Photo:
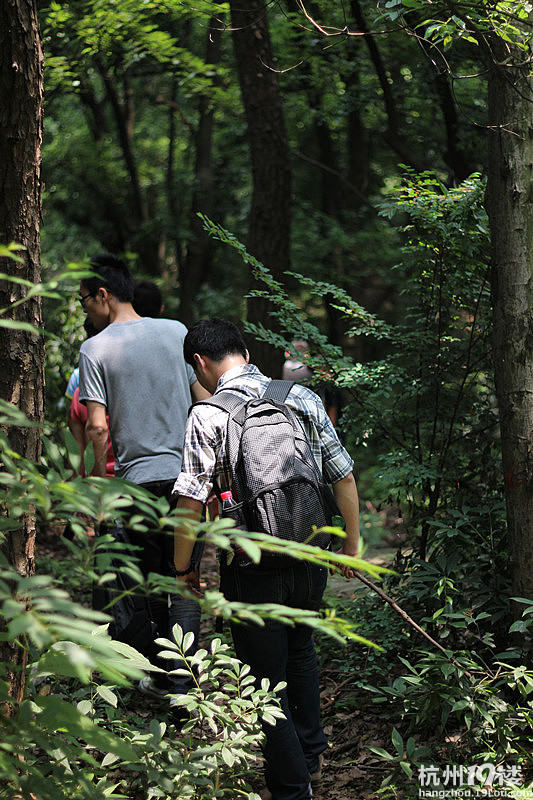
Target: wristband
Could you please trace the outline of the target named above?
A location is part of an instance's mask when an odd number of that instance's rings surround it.
[[[187,569],[181,571],[175,570],[175,575],[179,577],[182,577],[187,575],[194,571],[195,567],[194,566],[191,561],[191,563]]]

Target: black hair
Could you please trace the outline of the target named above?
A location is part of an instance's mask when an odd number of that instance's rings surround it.
[[[233,322],[215,317],[210,320],[200,320],[191,327],[184,340],[184,356],[187,363],[194,367],[194,353],[205,356],[216,362],[220,362],[228,355],[238,354],[246,358],[247,348],[239,328]]]
[[[102,285],[120,302],[132,302],[134,289],[133,278],[125,261],[119,257],[109,253],[102,253],[90,258],[90,267],[96,273],[95,277],[85,278],[81,281],[82,286],[94,297]]]
[[[135,283],[134,288],[133,306],[135,311],[141,316],[152,317],[159,317],[161,311],[162,301],[162,294],[159,288],[153,281],[147,280],[140,280]]]
[[[99,333],[98,329],[95,327],[88,317],[86,317],[83,324],[87,337],[87,338],[91,338]]]

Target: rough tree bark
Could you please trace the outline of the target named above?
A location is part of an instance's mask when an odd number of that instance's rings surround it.
[[[281,278],[283,271],[289,268],[290,254],[290,229],[291,183],[290,157],[282,101],[276,74],[271,68],[273,62],[267,16],[267,6],[263,0],[252,0],[245,4],[237,0],[230,0],[231,17],[235,55],[248,128],[248,137],[253,179],[253,193],[250,214],[247,246],[250,253],[270,269],[275,278]],[[279,376],[281,372],[283,353],[261,343],[253,343],[251,357],[268,375]],[[268,303],[255,299],[248,303],[248,318],[255,323],[261,323],[269,329],[275,325],[268,315]]]
[[[43,56],[34,0],[4,0],[0,5],[0,243],[5,244],[13,241],[24,246],[21,263],[0,257],[0,272],[35,282],[40,282],[40,225]],[[1,327],[0,332],[0,397],[22,410],[32,422],[42,423],[44,410],[43,392],[44,382],[44,347],[42,337],[31,332]],[[10,562],[21,575],[30,575],[34,569],[35,518],[28,514],[22,518],[20,529],[9,533],[2,548]],[[21,699],[24,683],[25,651],[0,641],[0,661],[10,664],[9,674],[10,694],[16,699]],[[10,444],[21,455],[32,460],[39,460],[41,443],[39,427],[14,427],[9,430]],[[10,314],[11,319],[42,326],[40,299],[33,299],[14,308]],[[7,308],[26,295],[27,287],[5,280],[0,283],[0,308]]]
[[[515,595],[533,599],[533,252],[533,196],[531,190],[533,170],[533,82],[524,69],[493,65],[489,77],[489,115],[490,127],[487,202],[491,231],[493,316],[494,323],[493,344],[495,380],[500,414],[501,439],[513,591]]]

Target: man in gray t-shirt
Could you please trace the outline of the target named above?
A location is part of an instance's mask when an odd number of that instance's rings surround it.
[[[80,352],[80,401],[87,405],[86,435],[93,444],[95,460],[93,475],[105,478],[108,429],[106,419],[107,412],[115,460],[115,475],[141,485],[157,497],[166,496],[170,501],[174,482],[180,472],[185,424],[191,402],[206,397],[208,393],[200,386],[191,367],[184,362],[183,345],[186,329],[179,321],[140,317],[132,307],[134,281],[125,262],[110,254],[101,254],[90,261],[96,276],[81,280],[80,301],[85,312],[99,333],[83,343]],[[192,630],[198,639],[200,613],[198,604],[175,594],[168,597],[151,598],[151,606],[160,635],[169,637],[172,624],[178,622],[184,630]],[[142,548],[140,565],[145,576],[151,572],[173,575],[172,537],[156,530],[141,534],[131,531],[129,536]],[[167,692],[181,693],[190,688],[184,679],[163,677],[141,681],[140,688],[148,694],[164,697]]]
[[[185,423],[191,402],[191,386],[195,392],[196,377],[191,367],[185,364],[182,353],[186,327],[178,321],[137,317],[109,324],[101,333],[83,343],[80,352],[80,398],[96,416],[99,410],[95,403],[108,409],[115,462],[115,475],[140,484],[148,482],[175,478],[180,472]]]

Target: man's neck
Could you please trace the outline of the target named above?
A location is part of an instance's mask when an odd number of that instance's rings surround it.
[[[135,311],[131,303],[124,302],[115,301],[109,305],[109,323],[118,323],[136,320],[141,318]]]
[[[217,373],[217,380],[221,378],[224,374],[236,367],[245,366],[248,362],[240,355],[231,355],[224,358],[217,366],[218,368]]]
[[[248,361],[238,354],[226,356],[221,362],[216,362],[206,358],[206,362],[207,369],[204,373],[204,379],[201,385],[213,394],[215,390],[221,377],[234,368],[246,365]]]

